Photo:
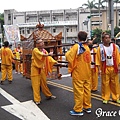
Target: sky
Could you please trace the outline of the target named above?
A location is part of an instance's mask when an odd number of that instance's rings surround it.
[[[75,9],[82,6],[82,4],[87,3],[88,0],[1,0],[0,7],[0,13],[1,13],[5,12],[3,11],[9,9],[14,9],[18,11],[18,12],[27,11],[33,11],[48,10],[63,9]],[[89,0],[91,1],[93,0]]]

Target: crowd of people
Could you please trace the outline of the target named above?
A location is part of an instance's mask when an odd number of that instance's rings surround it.
[[[120,104],[120,92],[119,75],[118,70],[119,72],[120,56],[119,49],[117,45],[116,44],[111,42],[111,40],[110,35],[106,33],[102,34],[102,43],[98,45],[94,45],[92,40],[88,40],[86,44],[87,34],[87,33],[81,30],[78,34],[78,43],[71,47],[71,49],[65,54],[66,58],[66,59],[69,63],[68,70],[69,73],[71,73],[72,79],[73,88],[74,96],[74,100],[75,106],[74,104],[73,110],[70,111],[70,115],[77,115],[82,116],[84,115],[84,111],[88,113],[91,113],[91,106],[92,108],[91,101],[91,92],[93,92],[97,91],[98,87],[98,75],[101,75],[101,94],[103,101],[104,104],[108,104],[111,95],[113,101],[119,104]]]
[[[111,42],[111,40],[110,35],[106,33],[102,34],[102,43],[98,45],[92,40],[91,39],[87,40],[87,33],[84,31],[80,31],[78,34],[78,42],[73,45],[65,54],[66,59],[68,62],[68,72],[71,73],[72,81],[74,96],[74,105],[73,110],[70,111],[70,115],[75,115],[82,116],[84,115],[84,111],[88,113],[92,112],[91,107],[92,109],[91,98],[91,92],[96,92],[98,89],[98,77],[100,74],[101,78],[101,95],[104,105],[108,103],[111,96],[113,101],[120,104],[120,94],[119,73],[120,55],[118,46],[115,43]],[[52,71],[52,66],[58,62],[52,58],[51,55],[53,53],[48,53],[44,48],[44,41],[40,39],[38,39],[35,44],[36,47],[32,50],[31,67],[31,81],[33,92],[33,97],[34,101],[38,106],[41,102],[40,89],[46,97],[46,99],[54,99],[57,97],[53,95],[52,94],[47,85],[46,77],[50,71],[51,73]],[[22,74],[23,74],[23,66],[20,60],[20,59],[22,55],[22,49],[20,44],[12,51],[9,47],[9,42],[5,40],[4,45],[0,50],[0,53],[2,61],[1,66],[1,75],[2,75],[0,83],[3,85],[5,80],[7,79],[11,85],[13,79],[12,70],[12,64],[14,61],[15,65],[15,73]]]

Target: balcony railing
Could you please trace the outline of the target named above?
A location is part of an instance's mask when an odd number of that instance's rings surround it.
[[[46,27],[51,26],[65,26],[78,25],[78,21],[55,21],[49,22],[45,21],[47,22],[40,22],[45,25],[43,26],[48,26]],[[29,23],[22,23],[16,24],[20,27],[34,27],[39,23],[37,22],[31,22]]]

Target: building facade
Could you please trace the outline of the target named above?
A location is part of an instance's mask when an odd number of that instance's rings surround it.
[[[9,25],[16,24],[19,26],[20,34],[21,34],[26,37],[28,37],[35,29],[36,23],[37,25],[39,21],[44,24],[44,29],[48,30],[51,34],[56,35],[60,32],[62,32],[62,42],[65,43],[70,43],[74,40],[77,40],[77,33],[81,30],[83,30],[87,32],[89,37],[90,37],[90,34],[93,29],[98,28],[105,30],[110,29],[110,25],[108,23],[108,14],[107,9],[102,9],[99,14],[98,10],[92,10],[92,14],[90,15],[90,13],[89,9],[79,8],[75,9],[70,9],[52,10],[36,11],[32,11],[18,12],[15,10],[14,9],[4,10],[4,21],[5,25]],[[114,14],[114,22],[116,26],[116,14]],[[91,16],[91,18],[87,18],[89,17],[87,16]],[[119,22],[119,18],[117,18],[118,20]],[[116,13],[119,14],[119,13],[120,12]]]

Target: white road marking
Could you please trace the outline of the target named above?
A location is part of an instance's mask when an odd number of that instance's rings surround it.
[[[0,94],[2,95],[8,100],[12,103],[12,105],[2,106],[0,107],[12,114],[23,120],[50,120],[40,109],[32,100],[30,101],[22,102],[22,103],[14,98],[14,97],[9,94],[1,88],[0,89]]]
[[[0,94],[2,95],[8,100],[12,103],[14,104],[17,103],[21,103],[19,101],[9,94],[1,88],[0,89]]]

